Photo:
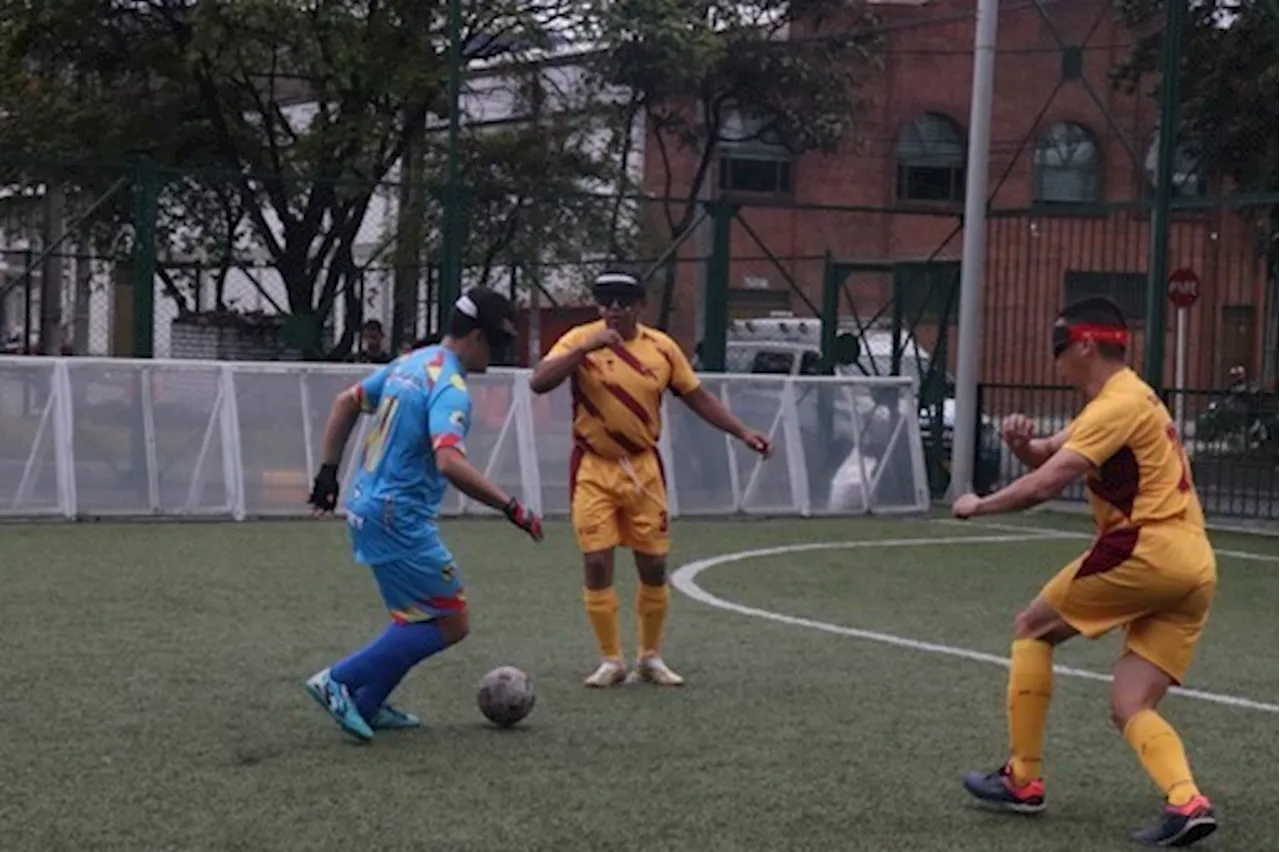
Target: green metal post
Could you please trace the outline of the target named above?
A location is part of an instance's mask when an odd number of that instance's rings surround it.
[[[705,298],[704,327],[702,342],[702,369],[708,372],[724,372],[726,363],[726,342],[727,338],[731,239],[731,223],[737,209],[736,205],[724,199],[717,199],[707,204],[707,209],[712,219],[712,252],[707,261]]]
[[[157,261],[156,250],[156,229],[158,210],[159,179],[153,162],[148,158],[141,158],[135,166],[132,189],[134,237],[133,256],[133,356],[139,358],[154,358],[153,324],[155,311],[154,298]]]
[[[1162,387],[1165,356],[1165,336],[1167,309],[1167,282],[1169,271],[1170,212],[1173,187],[1174,160],[1177,153],[1181,41],[1186,4],[1179,2],[1165,2],[1166,18],[1163,46],[1158,147],[1157,175],[1151,225],[1149,272],[1146,305],[1146,343],[1144,377],[1149,384],[1158,389]]]
[[[449,43],[447,74],[447,94],[449,105],[449,120],[447,142],[446,181],[443,192],[443,205],[441,275],[438,296],[438,330],[442,332],[452,306],[461,293],[463,246],[462,195],[460,181],[460,164],[461,80],[463,68],[461,8],[461,0],[449,0],[448,7],[447,36]]]
[[[824,258],[824,280],[822,298],[821,365],[823,374],[834,375],[836,362],[835,350],[838,331],[839,297],[840,282],[838,279],[836,266],[831,252],[827,251]]]

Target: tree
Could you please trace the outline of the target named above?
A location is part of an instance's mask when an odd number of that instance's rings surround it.
[[[1262,375],[1280,376],[1280,132],[1280,24],[1280,0],[1199,0],[1189,5],[1187,22],[1181,34],[1181,76],[1179,80],[1179,143],[1196,156],[1198,168],[1209,177],[1225,178],[1237,193],[1267,193],[1258,227],[1260,248],[1272,289],[1271,316],[1266,323],[1271,362]],[[1115,84],[1132,93],[1148,83],[1150,95],[1158,95],[1164,32],[1160,26],[1165,15],[1164,0],[1116,0],[1121,20],[1140,35],[1131,52],[1112,74]],[[1258,216],[1258,205],[1237,210],[1243,215]]]
[[[1277,57],[1275,4],[1266,0],[1190,0],[1181,40],[1181,57],[1179,142],[1192,152],[1206,177],[1229,179],[1232,188],[1241,192],[1275,192],[1277,188]],[[1112,73],[1113,83],[1131,93],[1148,83],[1151,96],[1158,96],[1163,44],[1164,0],[1116,0],[1120,20],[1139,35],[1129,54]]]
[[[645,117],[665,175],[662,210],[671,240],[680,238],[694,224],[699,200],[722,144],[767,140],[797,154],[813,151],[832,152],[848,137],[862,105],[859,90],[864,74],[875,64],[878,41],[866,3],[837,0],[756,0],[746,3],[711,0],[618,0],[600,8],[599,40],[610,48],[599,55],[598,72],[603,80],[630,93],[629,110]],[[694,164],[692,180],[676,188],[673,155],[677,150],[689,153]],[[674,280],[669,275],[660,322],[666,323]]]
[[[58,179],[101,190],[105,182],[90,168],[67,170],[66,162],[118,163],[130,155],[146,154],[161,170],[160,231],[170,243],[230,253],[247,245],[260,250],[280,275],[292,314],[303,319],[304,351],[318,356],[320,328],[358,266],[353,250],[372,198],[404,151],[409,136],[433,113],[441,113],[446,74],[445,0],[198,0],[136,0],[126,3],[97,0],[0,0],[0,137],[0,148],[11,161],[21,158],[28,179]],[[467,3],[463,45],[486,45],[490,54],[514,55],[544,43],[557,3],[499,2]],[[121,194],[117,204],[103,208],[108,227],[128,220],[128,198]],[[213,207],[219,215],[193,217]]]

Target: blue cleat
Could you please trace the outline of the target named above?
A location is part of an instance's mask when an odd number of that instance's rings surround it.
[[[358,711],[346,687],[332,679],[330,669],[326,668],[307,680],[305,686],[311,696],[345,732],[364,742],[372,740],[374,732]]]
[[[418,728],[422,723],[420,718],[414,714],[398,709],[389,704],[384,704],[379,709],[370,723],[373,730],[404,730]]]
[[[1022,787],[1016,786],[1008,765],[995,772],[987,773],[971,772],[964,777],[964,786],[967,791],[985,805],[999,810],[1028,815],[1041,813],[1045,807],[1045,787],[1043,781],[1038,779]]]
[[[1155,824],[1132,835],[1134,841],[1143,845],[1161,847],[1182,847],[1189,846],[1213,833],[1217,827],[1217,821],[1210,801],[1202,795],[1181,807],[1166,805],[1160,821]]]

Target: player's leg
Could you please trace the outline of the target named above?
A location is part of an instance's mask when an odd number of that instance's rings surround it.
[[[667,558],[670,548],[669,518],[664,474],[659,455],[655,452],[630,461],[624,472],[632,482],[619,522],[622,544],[633,551],[639,579],[636,602],[639,631],[638,655],[635,673],[638,679],[663,685],[678,686],[684,684],[684,679],[666,664],[662,655],[662,642],[669,609],[670,591],[667,575]]]
[[[1179,734],[1157,711],[1170,686],[1184,681],[1205,626],[1216,589],[1216,580],[1210,577],[1171,606],[1134,622],[1128,629],[1125,652],[1115,666],[1112,699],[1112,718],[1165,798],[1164,809],[1158,821],[1133,835],[1136,841],[1155,846],[1188,845],[1211,834],[1218,827],[1212,804],[1197,786]]]
[[[599,688],[612,686],[623,682],[627,676],[622,653],[619,600],[614,584],[614,549],[620,542],[617,520],[617,505],[614,495],[615,480],[610,477],[609,462],[575,451],[571,466],[571,517],[579,547],[584,555],[584,605],[600,651],[600,663],[585,681],[586,686]]]
[[[626,677],[626,669],[623,658],[620,619],[620,603],[614,584],[614,550],[608,549],[584,553],[584,603],[600,652],[600,662],[584,681],[586,687],[605,688],[622,683]]]
[[[1044,786],[1041,773],[1045,726],[1053,689],[1053,650],[1055,646],[1077,635],[1079,631],[1065,620],[1042,593],[1015,617],[1007,693],[1007,715],[1011,756],[1004,766],[993,772],[968,773],[963,781],[967,791],[984,803],[1001,809],[1021,813],[1037,813],[1044,809]]]
[[[372,568],[393,622],[374,643],[309,679],[307,688],[344,730],[365,741],[375,729],[418,727],[420,719],[386,704],[386,699],[415,665],[463,640],[469,631],[464,592],[451,557],[443,550],[425,565],[390,563]]]

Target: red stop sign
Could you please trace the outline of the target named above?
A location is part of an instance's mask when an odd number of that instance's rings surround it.
[[[1194,271],[1188,268],[1180,268],[1171,273],[1168,280],[1168,299],[1176,308],[1190,308],[1199,298],[1200,279]]]

